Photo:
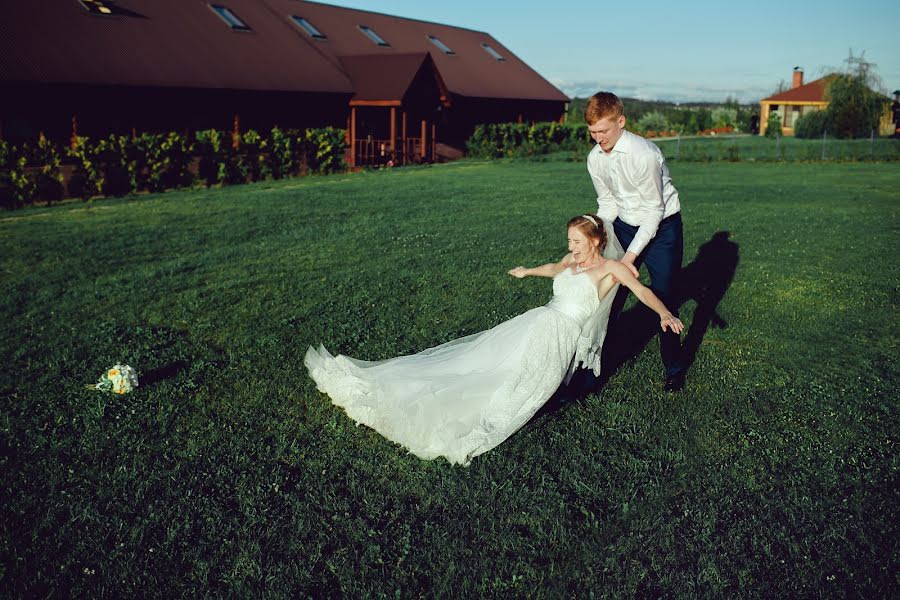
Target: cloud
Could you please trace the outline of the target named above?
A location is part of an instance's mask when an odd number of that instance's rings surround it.
[[[587,97],[600,90],[610,91],[620,96],[645,100],[658,100],[676,102],[722,102],[731,97],[743,103],[755,103],[774,92],[773,85],[715,86],[691,85],[687,83],[636,81],[610,79],[605,81],[595,80],[570,80],[559,78],[549,78],[553,84],[570,97]]]

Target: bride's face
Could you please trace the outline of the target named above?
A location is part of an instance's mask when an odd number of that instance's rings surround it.
[[[582,233],[577,227],[568,228],[568,250],[573,254],[573,259],[577,262],[584,262],[596,256],[597,241],[593,241]]]

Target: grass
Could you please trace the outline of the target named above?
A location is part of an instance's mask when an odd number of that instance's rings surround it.
[[[738,268],[712,318],[687,299],[681,317],[702,339],[683,394],[665,396],[656,339],[615,371],[600,392],[537,418],[506,442],[465,468],[417,460],[366,428],[357,428],[319,392],[301,367],[309,343],[371,360],[411,352],[486,328],[549,299],[547,280],[508,278],[507,268],[554,259],[564,252],[564,221],[593,208],[593,193],[582,164],[560,161],[468,162],[28,209],[0,216],[0,346],[4,367],[0,381],[0,471],[4,511],[0,536],[0,593],[4,596],[127,596],[664,597],[888,597],[898,595],[897,344],[899,172],[894,164],[672,164],[684,207],[687,269],[696,274],[700,247],[725,230]],[[137,392],[120,398],[83,388],[116,361],[133,365],[143,378]]]
[[[656,142],[670,160],[689,161],[893,161],[900,160],[900,141],[891,138],[859,139],[835,139],[829,136],[824,139],[800,139],[792,137],[783,137],[778,140],[759,136],[727,135],[714,138],[665,139]]]

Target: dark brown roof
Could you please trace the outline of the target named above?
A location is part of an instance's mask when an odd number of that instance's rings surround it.
[[[763,99],[762,101],[787,103],[792,102],[827,102],[826,93],[826,89],[828,85],[833,79],[835,75],[829,75],[822,78]]]
[[[307,37],[308,41],[318,46],[323,52],[335,57],[377,53],[382,55],[428,52],[450,93],[474,97],[567,101],[568,98],[489,34],[468,29],[311,2],[299,2],[295,0],[267,0],[278,12],[294,14],[310,21],[328,40],[317,41]],[[390,47],[377,46],[357,28],[361,25],[371,27]],[[453,51],[452,55],[446,54],[431,42],[427,36],[434,36]],[[505,59],[498,62],[481,45],[486,43]]]
[[[351,102],[367,101],[372,102],[391,102],[400,103],[422,65],[429,58],[427,53],[412,54],[366,55],[341,57],[341,62],[354,87],[355,93]]]
[[[161,0],[151,3],[134,0],[118,0],[116,4],[142,14],[148,18],[98,16],[89,14],[76,0],[53,0],[49,2],[13,2],[5,6],[0,41],[0,82],[78,83],[147,86],[246,89],[259,90],[352,92],[351,84],[345,74],[307,44],[298,43],[297,32],[271,14],[266,4],[252,0],[227,0],[227,5],[252,28],[251,32],[232,31],[205,3],[197,0]]]
[[[429,54],[449,93],[475,97],[567,101],[564,95],[490,35],[467,29],[297,0],[219,0],[253,29],[248,32],[231,30],[203,0],[115,0],[114,4],[140,15],[107,17],[89,14],[76,0],[6,2],[0,30],[0,83],[57,83],[351,93],[355,90],[346,69],[360,55],[379,55],[396,57],[380,63],[377,75],[387,78],[390,65],[406,65],[404,56]],[[315,41],[292,22],[289,15],[305,17],[328,38]],[[358,24],[369,26],[390,44],[389,48],[376,45],[357,28]],[[428,40],[428,34],[436,37],[455,52],[448,56]],[[488,44],[506,59],[498,62],[481,45]],[[401,83],[385,81],[386,89]],[[401,79],[409,75],[409,68],[404,68]]]

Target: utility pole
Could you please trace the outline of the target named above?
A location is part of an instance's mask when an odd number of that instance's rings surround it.
[[[872,88],[880,89],[884,87],[880,78],[875,72],[876,63],[865,60],[865,51],[863,50],[858,56],[854,55],[852,48],[849,48],[848,56],[844,61],[847,66],[847,73],[855,76],[866,85]]]

